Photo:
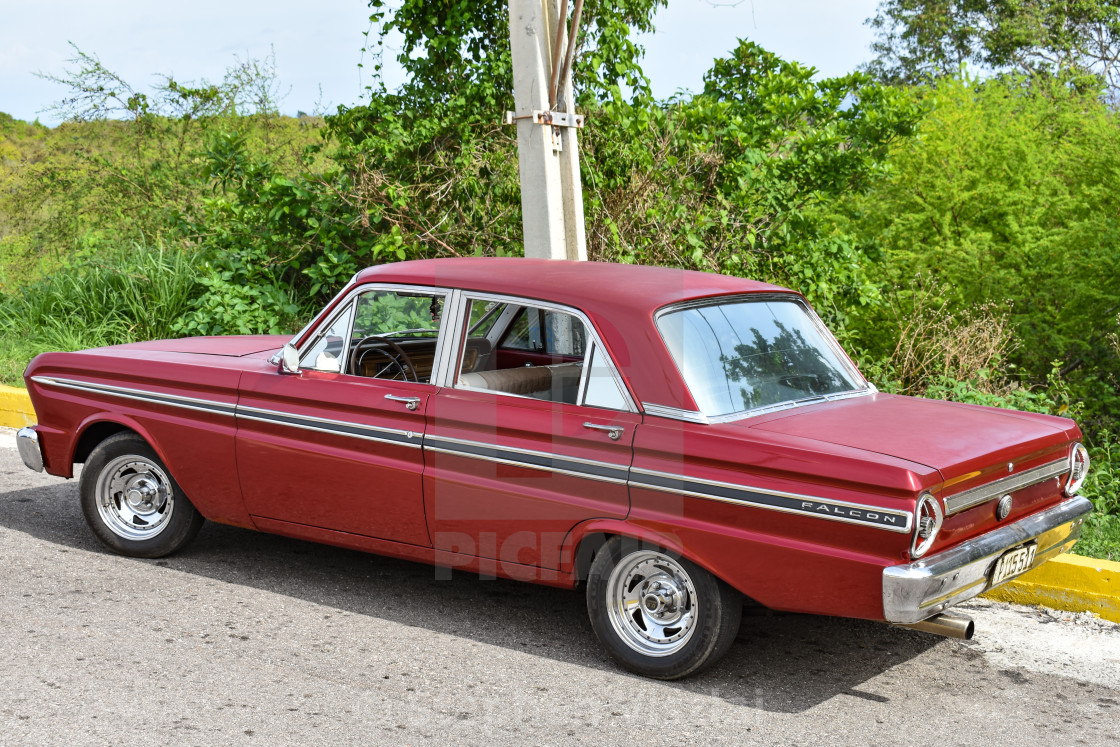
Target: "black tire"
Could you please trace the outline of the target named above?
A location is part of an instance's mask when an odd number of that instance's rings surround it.
[[[123,555],[144,558],[159,558],[180,550],[193,540],[204,522],[204,518],[191,503],[150,445],[136,433],[126,432],[109,437],[96,446],[85,462],[80,479],[80,501],[85,521],[95,536],[108,548]]]
[[[628,538],[614,537],[599,550],[590,569],[587,584],[587,605],[591,624],[599,641],[620,664],[631,671],[648,677],[665,680],[682,678],[699,672],[718,661],[730,648],[740,627],[743,599],[736,591],[694,563],[659,548]]]

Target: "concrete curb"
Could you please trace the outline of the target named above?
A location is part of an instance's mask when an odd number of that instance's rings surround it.
[[[1073,612],[1089,611],[1114,622],[1120,622],[1120,563],[1094,559],[1073,555],[1063,555],[1049,561],[1038,568],[985,594],[988,598],[1021,604],[1040,605]],[[30,399],[25,389],[0,385],[0,426],[17,428],[37,422]]]
[[[37,423],[37,421],[29,395],[25,389],[0,385],[0,426],[17,428]]]
[[[987,598],[1021,604],[1038,605],[1074,612],[1089,611],[1114,622],[1120,622],[1120,563],[1071,555],[1062,555],[1047,562],[1032,571],[985,594]]]

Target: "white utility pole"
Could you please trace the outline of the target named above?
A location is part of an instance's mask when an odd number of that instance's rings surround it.
[[[568,0],[509,0],[511,49],[514,80],[515,112],[508,114],[506,120],[516,122],[522,199],[525,256],[579,260],[586,260],[586,240],[577,133],[584,119],[575,113],[572,89],[571,58],[574,53],[574,42],[568,38],[567,19]],[[582,0],[576,0],[573,15],[573,33],[577,33]]]

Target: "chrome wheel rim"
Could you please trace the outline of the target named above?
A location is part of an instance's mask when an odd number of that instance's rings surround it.
[[[608,615],[614,630],[625,644],[641,654],[658,657],[671,655],[685,646],[695,631],[697,604],[695,586],[685,569],[677,562],[665,554],[654,551],[641,551],[623,557],[609,576],[606,590]]]
[[[134,455],[126,455],[110,461],[99,473],[95,491],[98,513],[104,525],[115,534],[125,539],[139,541],[154,538],[166,528],[174,509],[174,492],[167,474],[158,466],[146,458]]]

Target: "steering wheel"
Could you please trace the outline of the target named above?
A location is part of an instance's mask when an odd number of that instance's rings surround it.
[[[395,342],[381,335],[370,335],[359,340],[354,347],[354,352],[351,357],[349,375],[360,375],[362,361],[366,355],[372,352],[385,356],[398,369],[404,380],[419,383],[419,378],[415,367],[405,351]],[[379,346],[369,347],[363,351],[361,347],[371,342],[377,342]]]

